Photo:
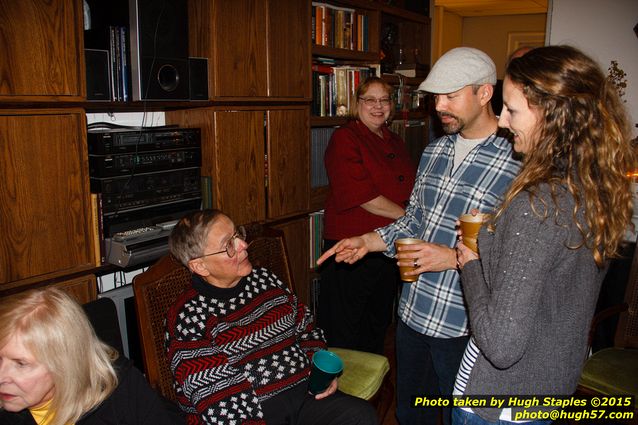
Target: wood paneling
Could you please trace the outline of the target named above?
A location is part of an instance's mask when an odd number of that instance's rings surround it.
[[[308,266],[309,256],[309,249],[307,237],[309,232],[308,223],[308,218],[303,218],[294,220],[274,226],[284,232],[287,250],[292,270],[295,287],[295,291],[300,301],[309,306],[310,294],[310,270]]]
[[[435,0],[434,6],[443,7],[453,13],[463,16],[485,16],[546,13],[548,8],[548,0],[518,0],[514,1],[510,0]]]
[[[97,299],[97,290],[96,279],[94,275],[87,275],[56,283],[52,285],[64,291],[77,300],[81,305]]]
[[[0,1],[0,49],[2,56],[0,63],[0,100],[16,100],[11,97],[41,98],[52,96],[67,96],[79,99],[84,96],[84,60],[82,34],[82,0],[51,1],[47,0]]]
[[[189,44],[190,56],[209,58],[209,86],[212,99],[235,100],[262,100],[271,98],[296,100],[305,99],[309,100],[311,96],[310,75],[310,2],[295,0],[190,0],[189,5]]]
[[[214,35],[213,60],[212,64],[215,69],[215,77],[213,92],[215,96],[224,97],[251,97],[267,95],[267,79],[266,58],[267,50],[265,32],[266,34],[266,3],[262,0],[240,0],[226,1],[222,0],[214,2],[213,18],[215,31]]]
[[[265,216],[264,149],[264,111],[229,111],[227,112],[215,112],[214,116],[215,136],[215,159],[213,180],[214,196],[217,206],[238,223],[264,220]]]
[[[276,218],[308,211],[310,199],[309,174],[309,114],[307,106],[296,109],[286,110],[268,110],[268,214],[269,218]]]
[[[268,4],[268,25],[267,30],[268,44],[267,67],[268,71],[269,91],[268,96],[311,99],[311,81],[310,16],[310,2],[297,0],[270,0]]]
[[[63,110],[31,111],[0,111],[0,219],[0,232],[3,236],[0,240],[0,285],[36,277],[44,278],[90,268],[93,263],[93,247],[91,241],[91,213],[88,189],[88,158],[85,136],[85,116],[82,110]]]
[[[41,285],[30,286],[26,286],[22,289],[15,292],[10,292],[10,295],[5,295],[0,292],[0,300],[5,300],[18,295],[27,290],[34,288],[55,287],[60,289],[68,294],[76,300],[79,304],[84,304],[97,299],[97,288],[95,275],[91,274],[51,283],[45,283]]]

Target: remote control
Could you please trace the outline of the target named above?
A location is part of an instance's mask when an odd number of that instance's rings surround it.
[[[113,240],[119,242],[129,242],[137,239],[146,238],[158,234],[162,232],[162,228],[155,226],[149,226],[136,229],[126,230],[128,231],[119,232],[113,235]]]
[[[158,223],[155,225],[163,230],[169,230],[175,227],[179,220],[173,220],[164,222]]]

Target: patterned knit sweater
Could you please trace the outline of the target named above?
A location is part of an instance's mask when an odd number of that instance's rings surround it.
[[[232,288],[220,288],[209,284],[194,275],[192,286],[182,294],[168,312],[166,322],[166,344],[168,360],[174,377],[179,404],[188,417],[189,424],[265,424],[260,403],[306,380],[310,371],[310,360],[314,352],[326,347],[322,330],[313,328],[312,314],[277,277],[266,269],[258,268]]]

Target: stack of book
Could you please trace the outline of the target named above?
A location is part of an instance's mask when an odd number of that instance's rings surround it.
[[[311,129],[311,188],[323,187],[328,185],[328,178],[324,163],[324,158],[325,152],[335,127],[316,127]]]
[[[324,3],[312,2],[312,39],[314,44],[334,48],[361,51],[368,51],[368,16],[350,8],[339,7]]]
[[[109,26],[110,71],[110,81],[112,97],[111,101],[129,101],[131,92],[130,79],[130,71],[129,66],[130,60],[128,56],[129,49],[128,46],[128,31],[126,27],[120,26]]]
[[[322,255],[322,249],[323,219],[324,211],[322,210],[315,212],[309,214],[309,228],[310,232],[309,237],[309,246],[310,250],[309,265],[311,269],[315,269],[317,259]]]
[[[333,66],[323,63],[313,63],[312,68],[313,100],[312,109],[313,115],[323,117],[346,116],[348,113],[352,99],[358,85],[370,76],[380,76],[380,65],[376,64],[360,66]]]

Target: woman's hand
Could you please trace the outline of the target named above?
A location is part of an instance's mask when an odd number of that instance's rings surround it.
[[[315,399],[319,400],[327,397],[335,393],[338,387],[338,380],[336,377],[330,384],[327,389],[322,392],[315,395]]]
[[[351,264],[362,258],[369,252],[365,242],[364,238],[360,236],[344,239],[343,239],[322,254],[317,261],[317,265],[320,265],[331,256],[335,254],[335,262],[343,262]]]
[[[456,263],[459,270],[461,270],[467,262],[472,260],[479,259],[479,255],[462,243],[462,231],[460,225],[460,221],[456,220],[456,226],[457,230],[458,240],[456,248]],[[470,214],[474,215],[478,214],[478,209],[472,209]]]
[[[463,244],[461,240],[457,243],[456,252],[456,260],[458,268],[461,270],[468,261],[479,259],[479,255]]]

